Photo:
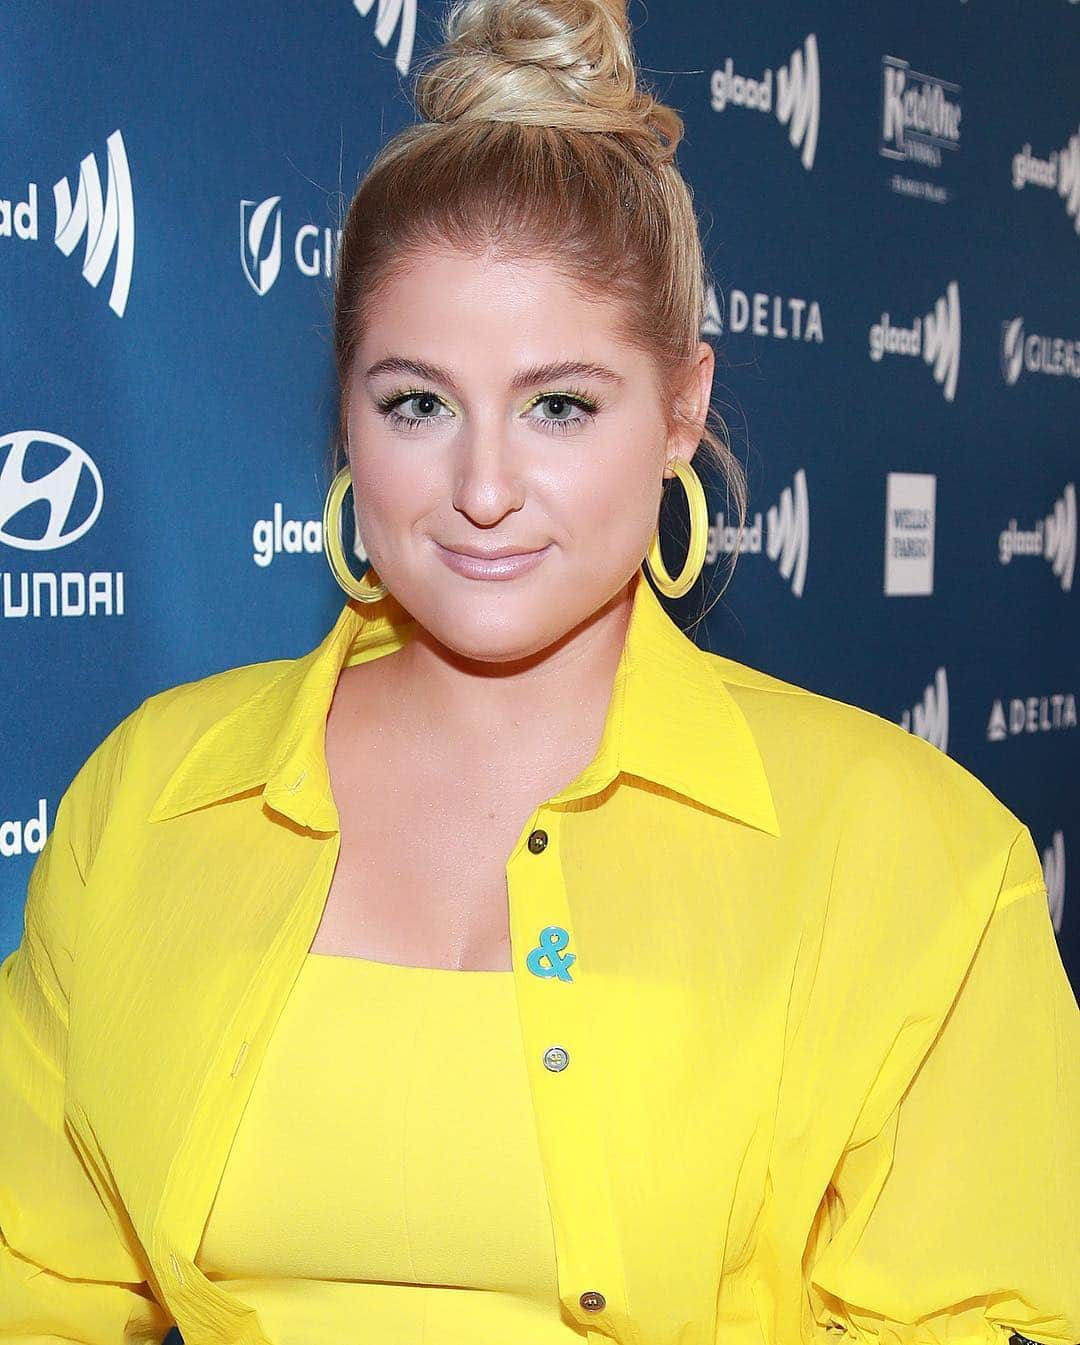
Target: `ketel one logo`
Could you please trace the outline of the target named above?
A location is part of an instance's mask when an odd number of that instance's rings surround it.
[[[27,551],[57,550],[81,538],[95,523],[103,503],[102,475],[86,451],[69,439],[43,431],[17,431],[0,438],[0,542]]]
[[[884,156],[939,168],[942,161],[942,149],[957,150],[960,139],[961,106],[959,100],[960,86],[937,77],[912,71],[907,61],[886,55],[883,59],[882,101],[883,105],[881,137],[879,152]]]
[[[274,283],[280,271],[282,250],[282,233],[281,198],[279,194],[259,202],[243,199],[240,204],[240,246],[243,271],[250,285],[260,297],[265,295]]]
[[[390,42],[397,27],[398,37],[395,65],[401,75],[408,74],[415,39],[416,19],[416,0],[378,0],[375,33],[376,40],[385,48]],[[367,16],[375,0],[353,0],[354,9],[362,16]]]
[[[820,74],[816,35],[812,33],[805,38],[803,49],[794,51],[787,66],[780,66],[776,73],[775,116],[782,125],[787,126],[790,144],[801,151],[801,162],[807,171],[813,167],[818,136],[820,101]],[[728,57],[723,68],[712,70],[710,86],[713,111],[722,112],[730,105],[768,113],[774,110],[773,70],[767,67],[759,79],[735,73],[732,57]]]

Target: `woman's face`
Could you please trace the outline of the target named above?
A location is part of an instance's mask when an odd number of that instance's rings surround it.
[[[402,606],[437,640],[463,657],[501,662],[533,654],[564,636],[616,595],[639,567],[656,527],[665,463],[675,454],[690,458],[698,443],[712,379],[712,351],[704,342],[683,403],[700,428],[669,436],[654,367],[647,355],[616,340],[615,312],[582,293],[547,262],[476,258],[448,248],[432,251],[395,277],[381,293],[348,378],[349,455],[360,535],[376,572]],[[502,574],[452,553],[518,552]]]

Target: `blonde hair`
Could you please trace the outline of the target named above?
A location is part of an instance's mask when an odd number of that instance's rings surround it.
[[[422,120],[398,133],[381,148],[355,194],[343,224],[334,293],[334,346],[342,395],[338,441],[344,442],[346,385],[357,346],[383,283],[436,242],[479,255],[488,252],[548,261],[574,284],[616,306],[622,340],[654,357],[669,430],[680,415],[675,391],[697,357],[708,281],[691,191],[674,162],[684,125],[677,111],[655,100],[638,79],[624,0],[461,0],[446,11],[441,45],[422,66],[415,83],[414,101]],[[724,480],[742,531],[749,493],[743,468],[731,450],[724,422],[711,404],[696,457],[705,453]]]

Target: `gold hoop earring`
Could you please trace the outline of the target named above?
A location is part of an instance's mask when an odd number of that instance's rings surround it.
[[[708,514],[705,493],[698,475],[687,460],[675,456],[668,463],[682,483],[687,497],[690,519],[690,537],[685,562],[678,576],[671,578],[662,559],[658,526],[646,555],[646,563],[657,587],[664,596],[677,598],[688,592],[700,575],[706,556],[708,532]]]
[[[384,584],[375,585],[368,578],[370,567],[359,580],[354,576],[347,563],[341,537],[341,516],[344,497],[352,483],[350,470],[347,464],[337,474],[332,482],[325,501],[323,515],[323,533],[324,551],[331,571],[337,583],[349,597],[367,603],[377,602],[389,592]]]

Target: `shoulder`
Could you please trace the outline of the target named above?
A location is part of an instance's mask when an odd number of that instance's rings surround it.
[[[709,657],[745,716],[760,751],[783,827],[785,818],[834,837],[838,846],[873,846],[892,857],[897,870],[916,882],[920,876],[929,884],[945,882],[964,890],[973,883],[985,894],[987,884],[1012,892],[1037,889],[1042,881],[1041,867],[1029,831],[1021,819],[976,775],[937,746],[872,711],[783,680],[736,661],[715,654]]]
[[[106,823],[124,815],[132,822],[144,816],[175,769],[207,731],[276,684],[298,661],[293,659],[278,659],[234,667],[165,688],[148,696],[120,720],[88,756],[63,795],[57,811],[57,825],[64,819],[79,851],[83,871],[89,869]]]

